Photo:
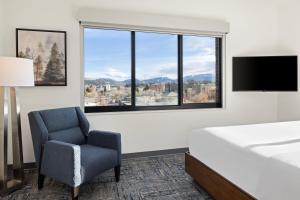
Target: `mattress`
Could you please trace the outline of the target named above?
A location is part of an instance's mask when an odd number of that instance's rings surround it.
[[[300,121],[293,121],[289,122],[269,123],[263,124],[247,125],[220,127],[203,128],[193,130],[189,137],[189,149],[191,154],[196,158],[227,179],[257,199],[268,200],[288,200],[299,199],[300,193]]]

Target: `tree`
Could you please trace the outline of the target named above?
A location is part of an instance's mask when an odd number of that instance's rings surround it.
[[[146,91],[150,89],[149,85],[147,84],[146,84],[144,89],[142,90],[145,91]]]
[[[43,45],[41,42],[39,42],[38,47],[38,53],[39,55],[44,54],[44,50]]]
[[[31,50],[28,46],[25,51],[25,58],[32,59],[32,55],[31,54],[30,56]]]
[[[65,77],[63,71],[63,62],[60,58],[60,55],[57,44],[55,43],[54,43],[51,49],[51,52],[48,64],[46,70],[44,74],[44,81],[48,83],[61,82],[63,82]]]
[[[23,51],[21,51],[18,53],[18,57],[23,58],[25,58],[25,55]]]
[[[40,81],[44,80],[43,79],[43,70],[44,68],[43,63],[43,59],[44,51],[43,44],[40,42],[39,41],[38,48],[37,54],[38,54],[34,61],[35,73],[35,80]]]
[[[39,55],[38,55],[34,62],[35,70],[35,80],[40,81],[42,80],[43,76],[43,64],[42,57]]]

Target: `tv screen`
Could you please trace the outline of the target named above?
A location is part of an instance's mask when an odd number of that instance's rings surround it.
[[[298,77],[297,68],[297,56],[269,56],[267,57],[233,57],[233,91],[297,91],[298,85],[297,81]]]

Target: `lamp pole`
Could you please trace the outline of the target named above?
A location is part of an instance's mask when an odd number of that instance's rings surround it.
[[[3,193],[7,190],[7,143],[8,125],[8,105],[6,93],[6,88],[2,86],[0,86],[0,149],[0,192]]]
[[[1,146],[0,155],[0,194],[5,195],[14,191],[22,187],[24,182],[23,157],[22,147],[21,128],[20,111],[20,107],[18,99],[16,94],[16,90],[13,86],[8,89],[7,87],[0,87],[0,119],[2,119],[0,122],[0,148]],[[8,164],[7,160],[8,134],[8,120],[10,116],[11,122],[11,129],[12,133],[11,135],[12,139],[13,161],[12,165],[13,173],[13,178],[11,179],[8,178]],[[8,100],[8,92],[10,95],[10,103]],[[9,102],[11,107],[9,112]]]
[[[21,180],[23,182],[24,177],[23,160],[22,136],[21,124],[20,107],[20,103],[16,88],[14,87],[10,87],[11,111],[12,131],[12,137],[13,157],[13,168],[14,176],[17,180]]]

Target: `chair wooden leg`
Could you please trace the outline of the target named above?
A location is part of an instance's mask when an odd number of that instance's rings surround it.
[[[79,186],[76,187],[72,188],[71,189],[71,196],[72,200],[78,200],[79,192]]]
[[[120,178],[120,166],[116,166],[114,169],[115,172],[115,176],[116,182],[119,182]]]
[[[38,164],[38,190],[41,190],[43,187],[45,176],[41,174],[41,170],[43,155],[44,149],[44,145],[41,146],[40,157],[40,162]]]
[[[39,174],[38,177],[38,188],[40,191],[43,187],[45,176],[41,174]]]

